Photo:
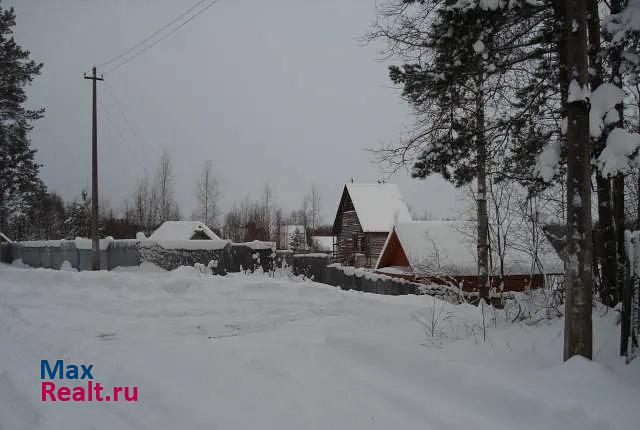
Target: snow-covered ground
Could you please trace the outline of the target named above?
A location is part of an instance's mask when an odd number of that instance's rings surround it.
[[[0,429],[441,429],[636,429],[640,424],[640,362],[626,366],[616,355],[618,335],[614,312],[595,315],[595,363],[576,358],[562,364],[562,320],[535,324],[505,324],[498,313],[498,328],[490,328],[483,343],[480,310],[469,305],[449,305],[426,296],[393,297],[346,291],[308,281],[236,274],[225,277],[206,276],[186,266],[172,272],[139,269],[92,273],[30,269],[0,265]],[[94,365],[93,377],[105,385],[139,386],[139,402],[81,403],[41,402],[39,365],[42,358]],[[427,334],[434,309],[437,317],[436,336]]]

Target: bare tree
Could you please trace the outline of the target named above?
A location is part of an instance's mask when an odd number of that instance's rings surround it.
[[[274,203],[273,192],[270,185],[266,183],[263,190],[262,201],[262,222],[264,229],[266,232],[266,239],[271,238],[272,228],[272,221],[274,208],[275,204]]]
[[[157,224],[157,215],[155,198],[156,194],[155,190],[150,186],[148,176],[143,176],[137,180],[132,199],[133,221],[139,225],[143,226],[145,233],[149,233]]]
[[[273,236],[272,232],[279,232],[282,222],[282,214],[275,204],[270,186],[266,185],[262,199],[257,201],[252,201],[248,196],[239,204],[235,204],[232,208],[225,216],[223,226],[223,235],[228,239],[235,241],[247,241],[260,240],[264,241],[273,240]],[[275,217],[275,224],[272,222]]]
[[[168,152],[164,150],[161,155],[154,186],[155,196],[154,200],[156,203],[158,216],[156,220],[160,223],[169,220],[179,218],[179,211],[178,207],[174,202],[174,182],[173,163]]]
[[[311,205],[310,196],[305,196],[302,202],[302,205],[298,213],[298,223],[302,224],[306,231],[310,225],[310,216],[311,210],[310,212]]]
[[[316,227],[321,224],[320,215],[321,197],[317,185],[313,184],[310,193],[308,197],[309,201],[309,206],[310,214],[309,218],[311,230],[315,232]]]
[[[489,196],[490,205],[489,216],[492,222],[488,224],[489,232],[489,244],[491,252],[489,253],[490,267],[494,268],[497,267],[500,278],[499,290],[504,289],[505,269],[505,258],[511,246],[511,239],[512,227],[515,220],[512,212],[513,208],[512,201],[515,197],[517,185],[513,182],[508,182],[504,181],[497,183],[491,178],[489,178]],[[498,262],[493,261],[494,255]]]
[[[223,230],[223,236],[227,239],[231,240],[235,242],[241,242],[244,238],[243,225],[240,207],[236,203],[224,217]]]
[[[282,210],[281,208],[276,208],[274,212],[274,220],[273,225],[272,236],[275,240],[277,249],[286,249],[286,242],[283,238],[283,230],[284,220]]]
[[[214,177],[212,160],[206,160],[203,165],[198,182],[197,187],[198,208],[195,219],[201,221],[209,227],[217,227],[217,219],[220,212],[219,205],[220,192],[217,179]]]

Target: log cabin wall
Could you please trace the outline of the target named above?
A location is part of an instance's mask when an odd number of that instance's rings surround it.
[[[356,252],[360,252],[357,250],[362,241],[364,234],[356,213],[355,210],[348,210],[341,213],[340,227],[337,236],[338,249],[337,254],[338,262],[344,263]]]
[[[370,232],[366,234],[366,246],[365,255],[367,256],[368,266],[370,267],[374,267],[381,253],[389,233],[387,232]]]
[[[381,252],[389,232],[364,232],[352,201],[345,186],[334,224],[333,233],[336,237],[336,261],[342,264],[352,264],[354,253],[364,254],[366,258],[366,265],[369,267],[374,267]]]

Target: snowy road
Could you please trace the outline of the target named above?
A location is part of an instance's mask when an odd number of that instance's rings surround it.
[[[0,429],[370,429],[632,429],[640,424],[640,362],[626,367],[615,355],[618,334],[613,312],[596,318],[596,363],[578,359],[561,364],[562,324],[560,320],[535,326],[498,324],[501,328],[489,329],[487,342],[482,342],[480,310],[469,305],[453,306],[423,296],[388,297],[341,290],[319,284],[262,276],[207,277],[187,267],[172,271],[73,272],[27,269],[0,265]],[[40,367],[40,359],[94,364],[93,377],[108,386],[139,386],[139,402],[41,402]],[[428,320],[435,305],[439,334],[434,340],[417,320]]]

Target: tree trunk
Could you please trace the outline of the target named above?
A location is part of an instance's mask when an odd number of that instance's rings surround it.
[[[590,359],[592,354],[592,238],[590,177],[591,173],[589,123],[589,111],[586,99],[575,91],[577,86],[585,89],[588,85],[587,45],[586,34],[586,0],[565,0],[564,5],[564,25],[566,41],[567,70],[571,72],[569,88],[567,134],[567,260],[566,265],[567,287],[567,295],[565,319],[564,357],[565,361],[575,355],[581,355]]]
[[[640,231],[640,172],[638,173],[637,186],[636,184],[637,192],[637,199],[636,206],[637,204],[636,213],[636,218],[637,216],[636,223],[636,229]]]
[[[481,299],[489,301],[489,271],[488,248],[488,222],[486,172],[487,155],[486,144],[484,133],[484,124],[485,120],[484,105],[483,80],[481,76],[477,83],[476,106],[477,172],[477,213],[478,231],[477,244],[478,266],[479,293]]]
[[[598,220],[596,241],[599,245],[600,255],[594,255],[594,261],[600,262],[602,268],[600,282],[598,288],[601,301],[608,306],[615,306],[619,297],[616,291],[617,259],[616,240],[612,214],[613,208],[610,183],[608,179],[602,176],[601,172],[597,169],[596,177],[598,204]],[[591,91],[595,91],[602,83],[603,75],[601,56],[601,37],[598,4],[597,0],[587,0],[587,18],[589,49],[589,60],[593,73],[591,79]],[[603,134],[595,143],[595,157],[605,148],[607,132]],[[596,266],[593,271],[598,271]]]
[[[612,191],[614,207],[613,215],[617,248],[617,285],[618,299],[622,299],[621,338],[620,352],[622,356],[627,354],[628,338],[630,334],[631,302],[631,298],[630,283],[625,281],[628,269],[628,262],[626,256],[624,232],[625,228],[624,193],[624,184],[625,180],[623,174],[618,174],[613,179]],[[610,62],[612,70],[612,83],[622,89],[622,80],[620,74],[620,69],[622,56],[621,47],[615,45],[610,52]],[[610,13],[616,14],[622,11],[622,0],[610,0]],[[619,117],[617,127],[624,128],[624,107],[622,102],[616,106]]]
[[[619,300],[619,296],[617,286],[617,260],[616,237],[613,223],[611,193],[610,181],[602,176],[599,171],[596,174],[598,205],[598,217],[597,240],[601,254],[600,263],[602,267],[602,278],[599,287],[599,292],[601,300],[606,306],[615,306]]]

